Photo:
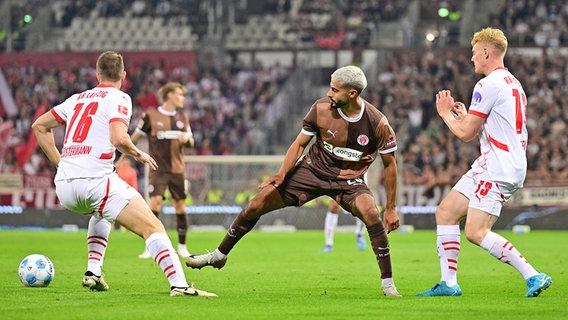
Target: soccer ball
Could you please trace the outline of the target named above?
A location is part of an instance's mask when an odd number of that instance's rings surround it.
[[[43,287],[48,286],[53,279],[55,273],[54,266],[50,259],[44,255],[40,254],[31,254],[24,258],[19,265],[18,272],[20,280],[25,286],[36,287]]]

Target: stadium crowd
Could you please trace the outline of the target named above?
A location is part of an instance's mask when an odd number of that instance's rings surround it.
[[[490,24],[496,27],[502,28],[509,36],[509,40],[510,44],[518,46],[549,46],[553,47],[564,46],[568,45],[568,2],[560,0],[527,0],[523,1],[501,0],[499,10],[491,16]]]
[[[249,154],[255,143],[254,128],[257,121],[265,111],[269,101],[286,79],[292,69],[278,63],[267,67],[257,62],[250,66],[237,62],[219,73],[210,68],[194,69],[186,66],[164,67],[159,63],[127,66],[128,79],[123,88],[133,97],[134,107],[130,130],[134,129],[146,108],[158,106],[160,102],[157,96],[157,88],[168,81],[177,81],[184,84],[188,90],[185,110],[188,114],[194,134],[197,147],[193,152],[200,155],[208,155]],[[86,63],[73,68],[56,69],[27,67],[7,67],[3,71],[18,107],[18,114],[14,117],[4,117],[3,122],[13,128],[6,144],[0,164],[0,172],[14,172],[18,170],[18,146],[25,145],[29,138],[29,131],[36,109],[43,104],[51,107],[61,102],[69,95],[96,86],[95,69]],[[19,163],[27,173],[32,174],[50,170],[37,148],[28,163]]]
[[[391,57],[376,76],[370,76],[370,85],[364,96],[386,113],[398,134],[406,184],[442,185],[455,182],[478,154],[478,146],[457,141],[446,128],[436,113],[434,103],[434,92],[444,88],[450,89],[459,100],[469,104],[472,87],[480,77],[473,74],[470,47],[446,49],[434,48],[395,48]],[[256,153],[259,135],[255,131],[255,122],[262,117],[270,100],[294,70],[294,66],[273,65],[268,67],[258,63],[248,66],[236,61],[221,72],[201,65],[197,67],[179,66],[167,69],[157,63],[127,68],[129,81],[126,88],[133,98],[135,105],[132,127],[145,108],[159,104],[155,91],[165,81],[179,81],[188,87],[187,111],[197,142],[196,154],[212,154],[219,155]],[[562,107],[568,104],[566,93],[568,75],[568,59],[564,56],[523,56],[510,53],[506,58],[506,64],[523,84],[528,97],[527,120],[530,135],[527,150],[529,167],[527,185],[568,184],[568,162],[565,148],[567,136],[566,117]],[[18,107],[18,115],[10,118],[4,117],[0,126],[15,128],[9,137],[0,137],[6,142],[0,146],[0,173],[15,172],[23,168],[25,172],[34,173],[51,170],[37,149],[29,162],[19,164],[14,148],[28,140],[29,129],[37,107],[45,102],[50,107],[72,93],[95,85],[94,69],[88,64],[70,69],[40,69],[30,66],[23,68],[8,68],[3,71]],[[510,36],[510,46],[564,46],[568,40],[567,24],[568,4],[558,0],[512,1],[502,0],[500,8],[491,18],[491,25],[504,29]],[[62,24],[69,23],[73,17],[88,14],[78,9],[97,5],[101,16],[123,14],[126,9],[139,15],[158,15],[158,5],[169,3],[168,13],[179,14],[177,7],[191,3],[197,8],[203,7],[203,1],[193,0],[140,0],[122,1],[120,8],[114,8],[118,1],[68,1],[71,7],[66,9]],[[356,7],[340,7],[347,2],[335,1],[334,6],[343,10],[348,17],[354,12],[373,12],[372,8],[379,5],[387,6],[390,14],[379,17],[370,15],[370,19],[395,20],[401,18],[403,7],[390,2],[367,1]],[[329,10],[330,0],[304,1],[298,17],[302,18]],[[276,13],[290,10],[291,1],[267,1],[257,10]]]
[[[435,112],[434,93],[440,89],[450,89],[456,98],[468,105],[471,99],[471,89],[480,77],[475,75],[470,60],[471,54],[467,49],[459,50],[455,48],[448,50],[441,48],[425,52],[421,50],[398,50],[379,74],[376,82],[367,94],[373,102],[386,112],[398,133],[400,152],[404,162],[405,183],[410,184],[423,184],[428,185],[452,183],[456,181],[479,153],[477,144],[460,142],[447,129]],[[523,85],[528,98],[527,115],[527,124],[529,131],[529,139],[527,147],[528,169],[527,185],[567,184],[568,180],[568,166],[566,150],[568,131],[566,124],[568,119],[563,109],[568,103],[565,91],[568,79],[567,56],[547,56],[537,57],[509,54],[505,60],[506,66],[513,71]]]

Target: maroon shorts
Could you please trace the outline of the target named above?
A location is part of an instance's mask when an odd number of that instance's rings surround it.
[[[373,196],[363,177],[350,180],[337,180],[323,179],[315,175],[315,174],[303,160],[294,168],[289,172],[284,181],[277,189],[281,196],[286,206],[301,206],[305,203],[321,196],[326,195],[330,197],[340,204],[342,208],[350,212],[354,201],[356,197],[362,194],[369,194]]]
[[[176,200],[185,199],[186,197],[185,178],[183,173],[178,174],[176,173],[162,173],[150,172],[149,177],[148,193],[151,197],[159,195],[163,197],[167,186],[169,188],[172,198]]]

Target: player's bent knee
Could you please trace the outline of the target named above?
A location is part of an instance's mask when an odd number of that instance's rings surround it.
[[[459,223],[459,219],[454,212],[442,206],[438,206],[436,209],[435,216],[437,225],[453,225],[457,223]]]
[[[483,239],[487,233],[487,231],[469,227],[466,225],[464,232],[465,235],[467,240],[472,243],[478,245],[480,245]]]

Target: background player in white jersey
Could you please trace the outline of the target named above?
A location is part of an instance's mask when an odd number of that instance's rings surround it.
[[[328,199],[329,202],[324,223],[324,230],[325,244],[321,252],[331,252],[334,244],[334,236],[337,228],[339,215],[340,213],[345,212],[337,202],[332,199]],[[364,229],[365,225],[360,219],[356,218],[355,231],[356,243],[359,250],[361,251],[365,250],[366,246],[366,242],[363,236]]]
[[[330,198],[326,200],[330,201],[329,202],[327,208],[326,216],[324,222],[324,232],[325,244],[321,252],[331,252],[334,244],[334,237],[337,227],[338,223],[339,213],[349,213],[344,210],[341,207],[337,202]],[[355,221],[355,231],[356,242],[357,246],[360,251],[364,251],[366,247],[366,242],[363,235],[365,225],[360,219],[356,218]],[[367,181],[367,174],[365,174],[365,181]]]
[[[74,212],[91,215],[88,227],[88,266],[83,278],[83,286],[96,291],[106,291],[109,287],[102,275],[102,268],[112,223],[117,222],[138,235],[144,238],[149,252],[162,269],[170,284],[170,296],[195,295],[213,296],[214,294],[199,290],[188,285],[182,266],[162,223],[153,214],[141,195],[115,173],[113,163],[116,149],[142,163],[147,163],[152,170],[158,169],[155,160],[134,146],[127,131],[132,112],[131,97],[120,90],[126,76],[122,56],[116,52],[106,51],[98,57],[96,65],[96,75],[99,85],[92,89],[72,96],[38,118],[32,126],[40,146],[52,164],[58,168],[55,178],[56,193],[63,206]],[[66,125],[62,153],[57,149],[52,130],[62,125]]]
[[[480,136],[480,155],[439,205],[436,211],[437,235],[437,245],[441,269],[441,282],[417,296],[458,296],[463,293],[457,282],[458,255],[460,250],[460,220],[466,217],[465,234],[469,241],[483,248],[500,261],[511,265],[525,278],[528,289],[526,297],[536,297],[553,282],[548,275],[536,271],[526,259],[507,239],[491,231],[500,214],[502,206],[514,193],[523,186],[526,174],[526,145],[527,141],[526,114],[527,99],[520,83],[504,66],[504,58],[508,45],[507,38],[500,29],[486,28],[474,34],[472,41],[472,60],[476,73],[487,76],[478,81],[474,89],[471,104],[468,111],[463,103],[454,101],[449,90],[439,91],[436,95],[436,103],[437,111],[448,127],[457,137],[466,142]]]

